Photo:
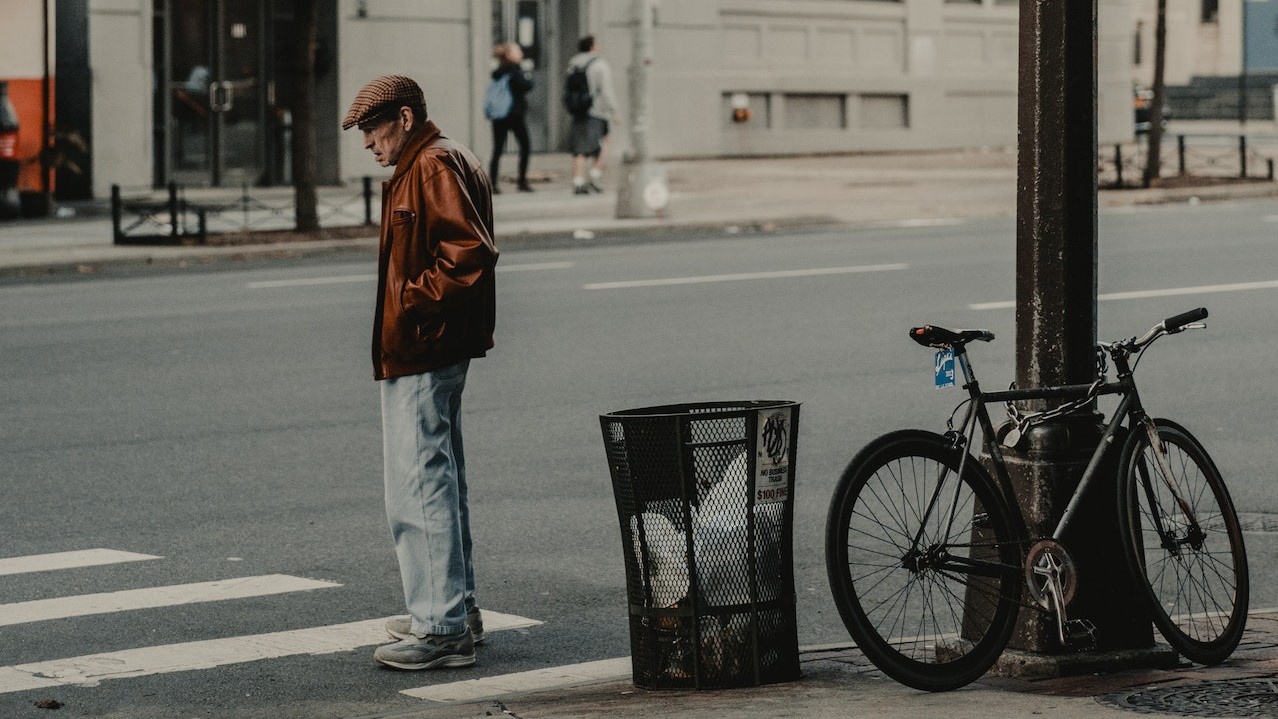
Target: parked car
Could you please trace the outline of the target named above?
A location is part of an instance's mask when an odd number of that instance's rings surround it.
[[[1147,133],[1150,128],[1150,114],[1153,96],[1153,90],[1145,88],[1137,88],[1134,92],[1133,99],[1135,132],[1139,135]],[[1164,130],[1172,115],[1170,106],[1167,105],[1164,97],[1162,124]]]

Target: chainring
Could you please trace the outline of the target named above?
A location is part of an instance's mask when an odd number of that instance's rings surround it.
[[[1026,584],[1033,600],[1043,608],[1052,609],[1051,599],[1047,591],[1047,585],[1050,581],[1049,574],[1053,571],[1057,572],[1062,593],[1061,602],[1067,606],[1074,597],[1077,587],[1077,574],[1074,561],[1061,543],[1052,539],[1044,539],[1032,546],[1026,556],[1024,568]]]

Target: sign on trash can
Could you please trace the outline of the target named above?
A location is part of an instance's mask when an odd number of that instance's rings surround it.
[[[793,499],[799,403],[784,401],[744,401],[674,405],[621,411],[600,416],[619,519],[626,572],[634,684],[647,688],[716,688],[757,685],[797,679],[799,671],[792,554]]]

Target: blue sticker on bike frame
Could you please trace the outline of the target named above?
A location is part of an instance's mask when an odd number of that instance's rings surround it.
[[[955,386],[955,360],[953,348],[946,348],[938,351],[935,356],[935,388],[938,389]]]

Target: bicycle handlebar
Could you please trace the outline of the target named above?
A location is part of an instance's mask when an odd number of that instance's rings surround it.
[[[1208,316],[1208,311],[1204,306],[1168,318],[1151,329],[1143,336],[1132,341],[1133,347],[1143,347],[1164,334],[1173,334],[1185,330],[1187,326],[1204,319]]]
[[[1187,325],[1193,322],[1200,321],[1208,317],[1208,310],[1204,307],[1200,307],[1174,316],[1166,319],[1162,324],[1163,329],[1169,333],[1175,333],[1181,331]]]

